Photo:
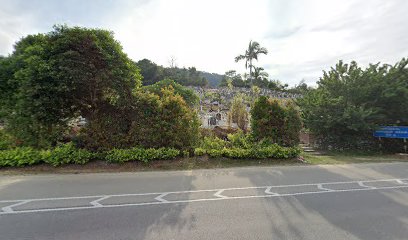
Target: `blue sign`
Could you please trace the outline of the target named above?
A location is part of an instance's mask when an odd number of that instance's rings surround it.
[[[379,129],[380,130],[375,131],[373,135],[374,137],[393,138],[404,138],[408,139],[408,126],[384,126]]]

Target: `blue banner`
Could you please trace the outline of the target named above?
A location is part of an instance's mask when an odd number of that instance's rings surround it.
[[[380,129],[374,132],[373,136],[375,137],[392,138],[404,138],[408,139],[408,126],[382,126],[384,127],[380,127]]]

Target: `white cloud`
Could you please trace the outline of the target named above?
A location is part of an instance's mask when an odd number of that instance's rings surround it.
[[[79,7],[80,0],[65,1],[64,8],[52,1],[38,1],[29,8],[25,1],[18,4],[5,0],[0,0],[5,8],[0,9],[0,54],[10,53],[13,42],[28,33],[49,31],[52,24],[56,21],[78,24],[83,26],[107,28],[113,30],[117,39],[121,42],[129,56],[135,60],[148,58],[161,65],[168,65],[169,56],[175,56],[179,67],[195,66],[200,70],[222,73],[233,68],[244,73],[244,63],[234,63],[234,57],[244,52],[250,40],[256,40],[271,52],[266,56],[261,56],[258,64],[265,67],[271,77],[293,85],[304,78],[310,83],[317,81],[323,69],[328,69],[341,59],[348,61],[355,60],[364,65],[370,62],[382,62],[393,63],[408,55],[408,33],[404,24],[408,21],[408,0],[373,0],[369,1],[359,0],[312,0],[306,1],[294,0],[158,0],[88,1]]]

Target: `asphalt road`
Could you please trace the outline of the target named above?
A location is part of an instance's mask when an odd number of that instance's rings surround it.
[[[187,171],[104,174],[4,176],[0,176],[0,240],[27,239],[71,239],[75,240],[86,239],[167,239],[311,239],[316,240],[339,239],[394,239],[408,239],[408,163],[382,163],[329,166],[305,166],[263,167]]]

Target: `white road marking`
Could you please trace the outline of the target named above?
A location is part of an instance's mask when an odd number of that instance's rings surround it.
[[[163,193],[158,196],[154,198],[156,200],[162,203],[168,203],[169,201],[162,198],[165,196],[169,194],[170,193]]]
[[[215,193],[214,194],[215,198],[216,197],[224,199],[229,197],[222,195],[222,192],[226,191],[224,190],[226,189],[222,189],[220,190]]]
[[[14,203],[1,209],[0,215],[10,214],[29,213],[60,211],[88,209],[134,206],[142,206],[164,204],[169,204],[186,203],[212,201],[255,198],[281,197],[303,195],[328,193],[339,192],[349,192],[377,190],[408,188],[408,184],[404,182],[408,179],[382,179],[380,180],[366,180],[343,182],[331,182],[319,183],[301,184],[289,185],[242,187],[234,188],[214,189],[200,190],[167,192],[155,193],[120,194],[112,195],[87,196],[67,197],[34,199],[12,200],[2,200],[0,203]],[[91,206],[71,207],[50,208],[23,210],[14,210],[13,207],[19,206],[27,203],[39,201],[67,200],[76,199],[86,199],[88,198],[98,198],[98,199],[90,202]],[[115,204],[104,205],[99,202],[103,200],[112,197],[141,196],[151,196],[158,195],[157,197],[153,198],[151,202],[137,203]],[[216,198],[191,199],[170,201],[162,198],[169,194],[178,194],[204,192],[213,192],[216,191],[216,193],[212,195]],[[244,190],[246,189],[265,189],[265,195],[237,196],[230,197],[221,194],[227,190]],[[299,187],[303,186],[313,186],[322,191],[310,191],[280,194],[271,192],[271,188]],[[336,185],[337,184],[344,184],[346,183],[355,183],[364,188],[356,188],[336,190],[323,187],[324,184]],[[365,185],[365,183],[376,182],[382,182],[385,181],[393,181],[401,184],[400,186],[374,187]]]
[[[91,205],[95,207],[99,207],[104,206],[99,202],[102,201],[111,197],[112,196],[104,196],[96,200],[90,202]]]
[[[24,200],[26,201],[21,201],[17,203],[1,208],[2,212],[0,212],[1,213],[12,213],[15,211],[11,208],[18,206],[31,202],[30,200]]]
[[[265,193],[271,195],[277,196],[280,194],[273,192],[271,192],[272,186],[270,186],[266,188]]]
[[[404,184],[402,185],[407,184],[408,186],[408,183],[401,181],[403,180],[398,179],[394,180],[399,184]]]
[[[330,192],[336,191],[335,190],[324,187],[323,188],[323,184],[317,184],[317,187],[318,189]]]
[[[365,185],[363,181],[358,181],[358,185],[362,187],[372,189],[376,189],[376,187],[370,186]]]

